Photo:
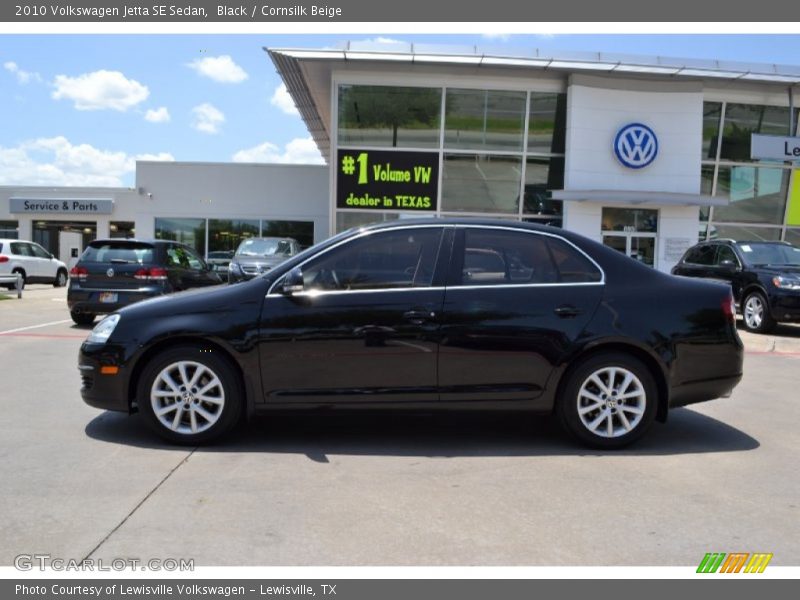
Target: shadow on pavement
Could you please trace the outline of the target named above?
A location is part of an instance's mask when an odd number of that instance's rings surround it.
[[[227,439],[217,444],[198,448],[198,452],[286,453],[303,454],[318,462],[328,462],[327,454],[342,455],[455,457],[622,455],[643,456],[678,455],[692,453],[745,451],[759,448],[759,442],[745,433],[722,422],[688,409],[672,410],[667,425],[655,423],[644,439],[629,449],[610,452],[594,451],[580,446],[564,433],[554,418],[515,414],[478,413],[414,414],[375,412],[278,413],[267,417],[259,417],[240,427]],[[186,447],[167,444],[148,430],[140,417],[107,412],[90,421],[84,430],[88,436],[99,441],[136,447],[186,451]]]
[[[787,338],[793,338],[800,339],[800,325],[796,324],[780,323],[776,325],[775,329],[766,334],[753,333],[750,335],[761,336],[775,336]],[[749,333],[744,327],[742,319],[737,319],[737,329],[741,332]]]

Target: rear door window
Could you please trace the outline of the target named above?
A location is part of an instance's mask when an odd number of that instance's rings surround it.
[[[152,245],[143,243],[134,243],[122,241],[110,241],[106,242],[93,243],[88,246],[81,257],[80,262],[110,263],[125,264],[152,264],[154,261],[154,249]]]
[[[32,252],[28,244],[20,242],[11,243],[11,249],[12,253],[16,255],[29,257],[33,256]]]
[[[689,250],[683,262],[687,264],[702,265],[714,265],[715,249],[715,245],[705,244]]]

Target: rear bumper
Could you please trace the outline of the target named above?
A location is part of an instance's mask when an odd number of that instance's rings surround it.
[[[114,312],[119,309],[137,302],[162,295],[169,292],[162,287],[144,287],[131,290],[91,289],[85,289],[71,286],[68,291],[67,300],[68,307],[71,312],[103,314]],[[100,302],[100,295],[105,292],[117,293],[117,302]]]
[[[742,379],[742,373],[738,375],[689,383],[673,388],[670,397],[670,408],[674,408],[687,405],[723,397],[729,397],[734,389]]]

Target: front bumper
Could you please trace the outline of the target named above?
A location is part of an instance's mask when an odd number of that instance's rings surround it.
[[[123,347],[111,344],[95,344],[84,342],[81,346],[79,353],[78,368],[81,378],[81,396],[85,403],[99,409],[127,412],[131,412],[131,404],[128,395],[130,375],[130,371]],[[116,372],[112,373],[110,368],[116,367]]]
[[[800,321],[800,291],[796,290],[783,290],[777,289],[771,291],[769,300],[771,311],[771,315],[774,320],[780,322],[795,322]]]

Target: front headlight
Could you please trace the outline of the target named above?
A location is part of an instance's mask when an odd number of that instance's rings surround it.
[[[781,289],[794,290],[800,290],[800,279],[792,278],[784,276],[775,276],[772,280],[774,286]]]
[[[108,340],[120,319],[120,315],[116,314],[112,314],[100,321],[90,334],[86,340],[87,343],[103,344]]]

